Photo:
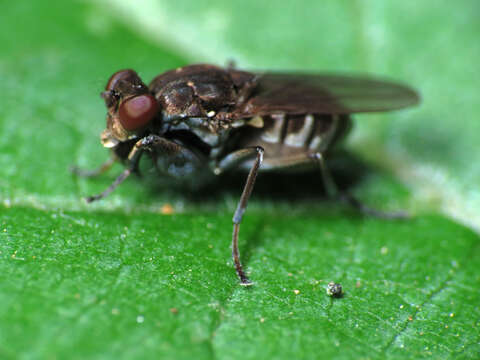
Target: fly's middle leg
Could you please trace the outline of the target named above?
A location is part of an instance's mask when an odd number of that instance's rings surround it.
[[[232,256],[237,274],[240,280],[240,284],[244,286],[250,286],[252,284],[244,272],[240,259],[240,254],[238,246],[238,241],[240,225],[244,214],[246,210],[248,201],[251,195],[259,169],[263,161],[264,148],[260,147],[253,147],[236,151],[228,155],[222,160],[218,164],[214,171],[218,174],[224,170],[255,157],[254,161],[250,170],[241,196],[232,220],[233,220],[232,249]]]

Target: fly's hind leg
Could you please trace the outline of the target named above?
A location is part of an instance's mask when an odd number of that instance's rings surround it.
[[[348,192],[346,191],[340,191],[336,185],[326,164],[323,155],[319,152],[317,152],[310,155],[310,156],[318,165],[320,169],[323,182],[324,182],[327,193],[330,196],[335,196],[363,214],[369,216],[386,219],[404,219],[409,217],[408,213],[402,211],[396,212],[386,212],[371,208],[365,205]]]
[[[244,286],[250,286],[252,284],[244,272],[240,259],[240,255],[238,245],[238,240],[240,224],[246,209],[248,201],[251,195],[259,169],[263,161],[264,148],[259,147],[253,147],[251,148],[241,149],[230,154],[220,161],[214,171],[217,175],[226,170],[236,166],[240,163],[250,159],[255,155],[255,159],[250,170],[241,196],[233,217],[232,251],[232,256],[237,274],[240,280],[240,284]]]

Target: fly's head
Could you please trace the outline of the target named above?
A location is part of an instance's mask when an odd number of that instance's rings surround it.
[[[154,96],[151,95],[148,88],[142,81],[135,71],[127,69],[119,71],[113,74],[110,78],[106,86],[105,90],[101,95],[104,100],[108,110],[107,115],[107,124],[106,128],[101,135],[101,140],[104,147],[110,148],[114,148],[121,143],[138,138],[146,131],[159,112],[159,106]]]

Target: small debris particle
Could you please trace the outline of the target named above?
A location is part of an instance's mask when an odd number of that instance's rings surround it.
[[[210,244],[209,243],[208,248],[212,249],[214,247],[212,246],[214,245]]]
[[[383,246],[380,250],[381,255],[386,255],[388,252],[388,248],[384,246],[384,248]]]
[[[408,319],[409,321],[413,321],[413,317],[411,316],[409,316]]]
[[[209,111],[207,114],[207,118],[208,117],[210,118],[215,116],[216,112],[212,110],[213,111]]]
[[[4,227],[3,232],[7,232],[7,229],[5,228]]]
[[[401,309],[405,308],[404,307],[403,303],[402,306],[401,304],[399,308]]]
[[[174,214],[174,209],[172,205],[168,203],[167,203],[163,205],[161,209],[161,213],[164,215],[170,215]]]
[[[356,285],[355,283],[356,288],[360,288],[361,286],[361,282],[360,281],[356,281]]]
[[[114,315],[119,315],[120,312],[119,309],[115,308],[112,308],[111,312],[113,316]]]
[[[419,335],[422,336],[424,335],[424,332],[422,331],[420,331]]]
[[[170,308],[170,312],[173,314],[178,314],[178,309],[176,308]]]
[[[445,329],[448,329],[450,327],[447,325],[445,325]]]
[[[77,292],[74,296],[75,299],[80,299],[80,294],[78,293]]]
[[[294,289],[296,290],[293,290],[296,295],[299,295],[300,294],[300,290]]]
[[[455,315],[454,313],[451,313],[450,312],[449,317],[453,318]]]
[[[138,315],[136,319],[136,322],[139,323],[139,324],[144,322],[144,320],[145,320],[143,315]]]
[[[265,320],[262,316],[262,318],[260,318],[260,322],[263,323],[265,322]]]
[[[291,273],[286,274],[290,277],[294,275]]]
[[[332,297],[341,297],[343,294],[343,290],[341,284],[333,282],[329,282],[326,289],[327,294]]]

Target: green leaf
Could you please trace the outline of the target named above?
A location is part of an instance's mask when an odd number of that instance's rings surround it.
[[[474,159],[478,158],[479,68],[471,62],[479,56],[477,2],[378,3],[334,1],[266,2],[172,1],[109,2],[14,2],[3,4],[0,25],[0,89],[3,95],[0,110],[0,216],[0,357],[5,359],[166,358],[230,359],[285,358],[477,358],[480,351],[479,332],[480,244],[478,234],[441,214],[446,212],[478,228],[480,167]],[[283,69],[374,72],[414,84],[422,93],[425,105],[415,110],[361,118],[349,146],[363,158],[343,157],[335,166],[337,178],[369,204],[386,209],[407,208],[418,215],[406,221],[386,221],[362,217],[340,204],[324,200],[317,174],[277,177],[261,174],[241,228],[240,239],[243,261],[255,285],[248,289],[239,286],[230,257],[231,219],[245,176],[232,176],[196,194],[155,185],[155,178],[130,179],[104,201],[87,206],[80,198],[106,189],[122,168],[118,165],[100,179],[78,179],[67,171],[72,164],[92,169],[109,156],[97,138],[104,125],[105,110],[99,95],[109,75],[120,68],[133,67],[147,80],[162,71],[192,62],[209,61],[221,64],[232,58],[242,67]],[[324,290],[329,281],[341,282],[345,296],[331,299]],[[165,215],[165,205],[173,206],[173,215]]]

